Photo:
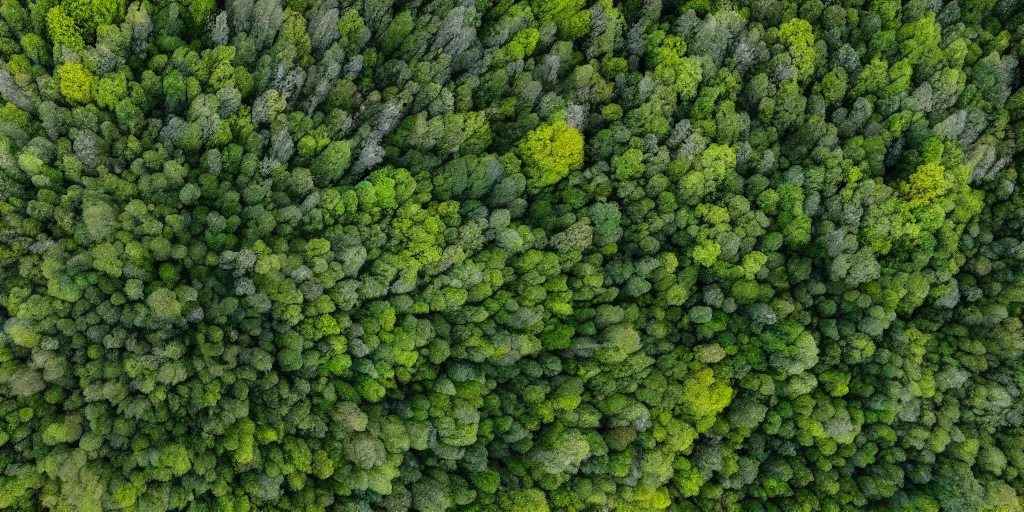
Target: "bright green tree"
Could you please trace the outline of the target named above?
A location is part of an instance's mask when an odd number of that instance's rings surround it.
[[[584,143],[582,135],[578,130],[570,126],[565,121],[560,120],[545,124],[529,132],[519,145],[518,152],[524,164],[524,171],[529,181],[530,189],[536,192],[545,187],[555,184],[564,178],[572,171],[580,169],[583,164],[583,150]]]

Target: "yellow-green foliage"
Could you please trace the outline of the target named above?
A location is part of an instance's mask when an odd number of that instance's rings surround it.
[[[103,107],[114,108],[120,100],[127,95],[127,81],[125,75],[121,74],[116,74],[111,76],[107,76],[99,80],[96,100],[98,105]]]
[[[338,24],[338,28],[340,35],[339,42],[343,48],[351,48],[356,47],[360,44],[366,30],[363,19],[360,14],[358,9],[353,8],[345,11],[340,17]]]
[[[54,46],[63,46],[75,50],[79,50],[84,49],[85,44],[81,34],[73,18],[69,16],[59,5],[49,10],[46,17],[48,35]]]
[[[543,23],[550,21],[554,22],[558,27],[560,36],[570,40],[583,36],[589,28],[590,15],[586,7],[587,2],[580,0],[532,0],[531,7],[536,17]]]
[[[654,77],[658,82],[665,85],[685,99],[693,98],[697,93],[697,88],[702,78],[702,71],[698,60],[693,58],[683,56],[687,47],[683,39],[673,35],[668,35],[664,40],[662,44],[657,50],[655,55],[656,59]]]
[[[124,17],[125,7],[125,0],[62,0],[60,5],[82,30],[85,34],[92,35],[99,25],[113,23]]]
[[[216,6],[216,0],[186,0],[181,2],[186,9],[193,21],[198,25],[209,22],[210,15]]]
[[[37,346],[41,340],[41,336],[39,334],[32,331],[27,327],[19,323],[15,323],[7,328],[12,341],[17,345],[22,347],[31,348]]]
[[[805,20],[798,18],[794,18],[780,26],[779,37],[788,47],[797,71],[798,80],[803,81],[813,75],[815,66],[814,37],[811,25]]]
[[[97,84],[96,77],[80,63],[71,62],[63,65],[57,70],[56,76],[59,82],[60,92],[69,102],[83,104],[88,103],[92,100]]]
[[[533,53],[539,39],[539,32],[535,29],[527,29],[520,32],[507,44],[503,47],[495,57],[495,63],[499,65],[523,59]]]
[[[126,7],[125,0],[62,0],[59,4],[49,9],[46,14],[47,32],[54,46],[63,46],[77,51],[84,50],[86,40],[92,40],[98,26],[106,24],[116,23],[123,19]]]
[[[531,189],[536,190],[557,183],[572,171],[581,168],[583,163],[583,138],[580,132],[563,121],[558,121],[543,125],[528,133],[519,147],[519,152],[525,165],[524,170],[530,182]]]
[[[695,421],[698,431],[704,431],[714,423],[715,417],[731,403],[733,395],[733,389],[716,378],[713,369],[705,368],[690,375],[683,384],[681,409],[685,416]]]
[[[903,186],[903,190],[909,199],[909,207],[913,208],[919,206],[928,205],[948,191],[949,185],[945,177],[945,168],[935,163],[928,163],[918,167],[916,171],[909,178],[908,182]]]

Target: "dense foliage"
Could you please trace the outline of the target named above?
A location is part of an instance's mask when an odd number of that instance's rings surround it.
[[[1024,505],[1024,216],[1024,97],[1019,60],[1024,50],[1024,13],[1016,0],[625,0],[0,0],[0,508],[29,510],[408,511],[1020,511]]]

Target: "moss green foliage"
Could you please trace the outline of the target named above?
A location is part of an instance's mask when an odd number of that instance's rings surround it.
[[[30,0],[0,0],[0,510],[71,511],[535,512],[1021,511],[1024,501],[1024,12],[1018,0],[685,0]]]

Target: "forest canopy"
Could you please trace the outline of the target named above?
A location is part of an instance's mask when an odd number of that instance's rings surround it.
[[[1024,511],[1024,196],[1023,3],[1013,0],[0,0],[0,510],[408,512]]]

